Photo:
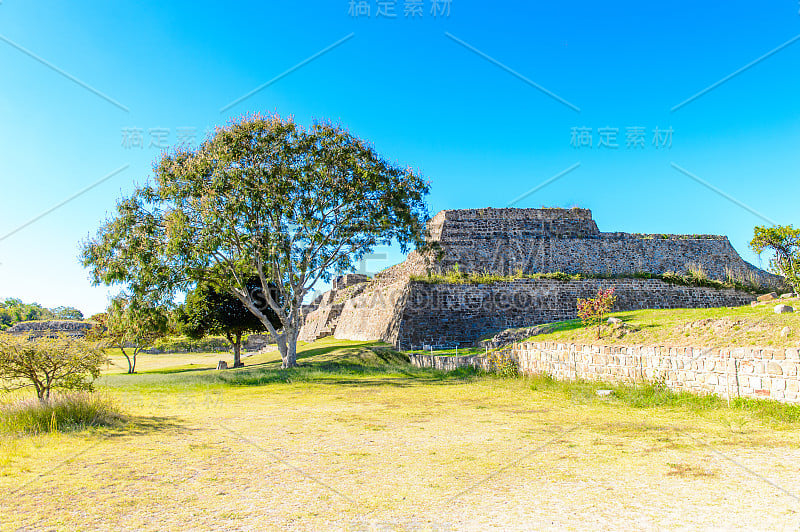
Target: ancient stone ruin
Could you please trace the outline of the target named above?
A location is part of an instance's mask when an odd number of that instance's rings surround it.
[[[64,335],[72,337],[85,337],[89,330],[96,325],[94,322],[66,320],[50,320],[48,321],[37,321],[19,322],[4,331],[7,333],[18,335],[26,335],[30,337],[55,337],[59,335]]]
[[[780,279],[742,260],[725,236],[610,233],[600,232],[588,209],[493,209],[441,210],[428,224],[429,241],[436,249],[411,253],[405,261],[372,277],[351,274],[338,278],[333,287],[307,307],[300,339],[308,342],[331,335],[339,339],[382,340],[402,348],[424,345],[469,345],[486,335],[506,329],[575,318],[577,297],[593,297],[599,288],[614,288],[618,299],[614,310],[735,306],[749,304],[756,297],[747,291],[675,284],[642,276],[700,272],[710,280],[731,281],[766,287],[779,283]],[[462,274],[496,274],[503,277],[487,282],[443,282],[441,275],[455,270]],[[525,278],[529,275],[554,273],[583,274],[582,279]]]

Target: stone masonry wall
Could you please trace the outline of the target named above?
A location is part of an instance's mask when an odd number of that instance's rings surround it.
[[[593,297],[598,287],[617,287],[618,309],[736,306],[749,303],[754,297],[744,293],[668,285],[662,281],[626,278],[568,282],[540,280],[522,280],[486,285],[435,285],[409,281],[411,277],[449,270],[458,264],[460,271],[503,274],[561,272],[625,276],[640,272],[662,274],[667,272],[684,273],[691,269],[702,269],[710,278],[726,280],[729,276],[758,284],[776,284],[777,278],[743,261],[725,236],[701,235],[641,235],[622,233],[600,233],[590,211],[585,209],[474,209],[441,211],[429,223],[429,240],[439,248],[425,253],[412,252],[404,262],[384,270],[367,282],[355,276],[342,278],[342,285],[356,284],[324,294],[307,307],[300,339],[311,341],[332,332],[341,339],[382,340],[401,345],[471,343],[487,333],[576,317],[576,297]]]
[[[684,273],[699,266],[711,279],[726,280],[730,275],[741,281],[754,281],[761,284],[774,282],[775,278],[744,261],[723,235],[650,235],[599,232],[589,210],[581,209],[480,209],[476,210],[442,211],[429,224],[430,238],[440,244],[443,255],[433,269],[438,273],[446,272],[457,265],[462,272],[494,272],[509,274],[521,270],[525,273],[555,272],[622,275],[643,272],[658,274],[667,272]]]
[[[397,337],[380,337],[386,341],[403,346],[429,344],[437,345],[472,344],[484,335],[501,330],[577,318],[576,298],[594,297],[598,289],[614,288],[617,299],[615,310],[623,310],[740,306],[756,299],[751,294],[737,291],[671,285],[663,281],[650,279],[589,279],[577,281],[563,281],[539,279],[522,279],[485,285],[461,284],[430,284],[418,281],[409,283],[407,295],[401,310]],[[363,301],[361,306],[381,305],[378,299],[373,302]],[[341,335],[337,327],[337,338],[347,338]]]
[[[784,402],[800,403],[800,357],[798,348],[781,349],[753,347],[719,348],[652,346],[611,346],[572,344],[549,342],[518,343],[510,352],[522,373],[529,375],[545,374],[561,380],[574,380],[578,379],[614,383],[662,382],[672,390],[731,397],[769,398]],[[414,366],[450,370],[468,366],[488,369],[488,363],[485,356],[453,357],[422,355],[409,355]]]

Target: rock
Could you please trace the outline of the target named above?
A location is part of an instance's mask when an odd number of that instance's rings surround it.
[[[618,325],[623,323],[623,321],[619,318],[613,317],[609,317],[607,321],[608,324],[611,325]]]
[[[218,360],[217,370],[224,370],[228,369],[228,367],[226,361],[220,360],[219,362]]]
[[[603,389],[601,389],[596,391],[596,395],[600,397],[606,397],[610,396],[613,392],[613,390]]]
[[[751,301],[751,306],[754,307],[758,305],[760,303],[757,301]]]
[[[757,297],[758,302],[764,302],[773,300],[778,298],[778,297],[777,293],[773,292],[771,293],[762,295]]]
[[[791,329],[788,327],[784,327],[781,331],[781,337],[788,337],[791,332]]]
[[[787,313],[791,313],[795,311],[794,310],[791,306],[784,304],[779,304],[774,307],[774,312],[777,314]]]
[[[783,293],[785,294],[781,294],[780,297],[782,299],[788,299],[794,297],[794,294],[792,293]]]

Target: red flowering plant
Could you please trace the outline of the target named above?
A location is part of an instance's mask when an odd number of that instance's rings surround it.
[[[614,287],[605,290],[599,289],[595,298],[578,298],[577,303],[578,315],[586,327],[597,324],[597,338],[601,338],[601,329],[603,316],[611,310],[616,300],[616,296],[614,296]]]

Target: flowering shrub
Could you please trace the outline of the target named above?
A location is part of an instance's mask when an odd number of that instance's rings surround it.
[[[616,300],[616,296],[614,296],[614,288],[610,288],[605,290],[599,289],[595,298],[578,298],[577,303],[578,315],[583,322],[584,326],[588,326],[597,325],[597,338],[601,338],[601,329],[603,316],[611,310]]]

